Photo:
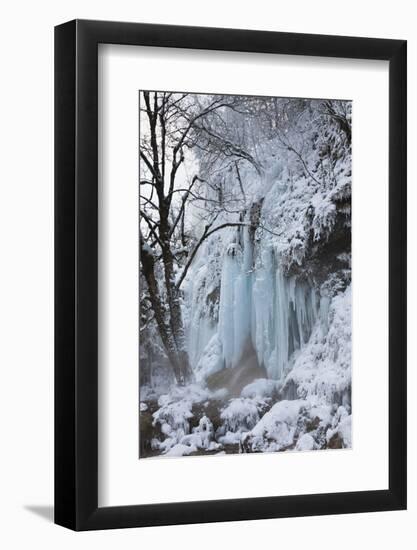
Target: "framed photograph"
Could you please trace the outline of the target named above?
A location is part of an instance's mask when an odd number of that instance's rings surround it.
[[[394,40],[76,20],[55,28],[55,304],[55,523],[76,530],[84,530],[406,509],[406,41]]]

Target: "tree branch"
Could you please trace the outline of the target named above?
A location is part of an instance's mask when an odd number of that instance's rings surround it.
[[[169,238],[171,238],[180,219],[183,214],[185,208],[185,204],[187,200],[196,181],[206,182],[198,176],[196,174],[193,178],[189,188],[184,190],[185,192],[184,196],[182,198],[182,202],[178,215],[173,224],[169,233]],[[174,192],[173,190],[170,194],[171,196]]]
[[[150,232],[150,233],[154,238],[157,243],[162,247],[162,243],[160,239],[155,230],[155,229],[158,225],[149,218],[143,210],[140,210],[140,214],[141,216],[145,221],[149,228]],[[154,225],[151,224],[153,223]]]
[[[220,225],[209,231],[212,224],[206,226],[202,236],[196,245],[191,254],[176,285],[177,289],[179,289],[186,275],[197,252],[200,247],[205,240],[213,234],[218,231],[227,227],[253,227],[253,224],[249,223],[241,222],[229,222]],[[275,236],[282,238],[282,236],[270,230],[259,223],[258,227]]]
[[[206,225],[205,229],[202,236],[194,248],[187,262],[176,285],[177,289],[179,289],[184,279],[195,256],[198,250],[204,241],[210,236],[216,232],[227,227],[245,226],[251,224],[247,224],[239,222],[228,222],[220,225],[210,231],[209,230],[212,224]]]

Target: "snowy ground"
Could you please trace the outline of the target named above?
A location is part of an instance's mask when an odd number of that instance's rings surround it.
[[[205,454],[287,451],[301,451],[331,448],[351,448],[351,422],[350,407],[324,404],[317,399],[308,399],[280,400],[275,402],[263,391],[269,380],[258,379],[250,386],[259,388],[260,392],[255,395],[251,390],[251,397],[241,397],[224,400],[221,395],[205,390],[199,386],[188,387],[187,392],[182,395],[175,391],[171,394],[162,396],[158,401],[156,410],[152,415],[152,424],[151,437],[142,430],[141,437],[148,438],[141,457],[161,455],[168,456],[177,456]],[[149,407],[145,402],[141,402],[141,416],[150,415]]]
[[[179,456],[205,454],[289,451],[307,451],[351,447],[351,404],[350,351],[351,342],[350,305],[351,292],[349,286],[344,293],[337,294],[330,302],[326,319],[317,319],[309,340],[294,356],[291,368],[279,381],[261,377],[246,385],[238,396],[231,396],[225,388],[210,390],[204,380],[184,387],[172,386],[168,392],[161,394],[147,387],[142,387],[140,408],[141,424],[141,457],[158,456]]]

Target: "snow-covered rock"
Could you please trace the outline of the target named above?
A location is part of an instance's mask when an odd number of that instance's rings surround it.
[[[346,407],[340,406],[337,411],[333,419],[332,428],[328,429],[326,435],[327,443],[331,446],[338,447],[339,443],[342,448],[352,448],[352,415],[347,412]]]
[[[222,411],[221,416],[224,422],[224,426],[226,431],[236,432],[249,431],[256,425],[259,420],[259,412],[260,408],[258,404],[251,399],[243,398],[235,398],[230,401],[228,406]]]
[[[294,444],[297,422],[301,409],[307,405],[307,402],[303,400],[294,400],[292,401],[281,401],[275,404],[262,418],[251,431],[249,435],[250,445],[252,452],[261,451],[278,451],[290,447]]]
[[[316,445],[314,438],[309,434],[307,433],[308,434],[303,434],[298,440],[296,446],[296,450],[299,451],[310,451],[315,449]]]
[[[351,372],[351,287],[349,286],[344,292],[333,297],[329,305],[328,316],[325,321],[328,326],[327,332],[322,323],[317,323],[308,344],[296,355],[293,367],[286,377],[283,388],[291,382],[295,385],[299,397],[306,398],[310,396],[317,396],[327,403],[337,402],[346,406],[350,406]]]
[[[339,433],[344,442],[343,447],[350,447],[350,417],[344,407],[335,408],[334,406],[316,404],[317,398],[278,401],[271,409],[262,416],[254,428],[241,437],[241,444],[244,452],[250,452],[303,451],[337,447],[328,444],[334,435]]]
[[[196,446],[179,443],[178,443],[174,445],[165,453],[165,456],[172,457],[179,457],[190,454],[197,451],[197,450]]]
[[[158,403],[159,408],[153,413],[153,426],[158,427],[162,434],[162,438],[153,440],[153,449],[159,449],[163,454],[167,454],[175,447],[177,448],[168,456],[182,456],[184,447],[176,447],[178,444],[192,448],[191,452],[201,449],[214,451],[218,446],[214,439],[214,429],[213,424],[209,417],[205,415],[198,419],[198,425],[191,430],[191,420],[194,416],[193,409],[205,410],[212,403],[224,398],[224,391],[211,392],[206,388],[197,384],[192,384],[188,386],[171,388],[170,393],[160,396]]]
[[[276,380],[268,379],[256,379],[251,383],[244,387],[240,395],[244,398],[257,398],[259,399],[272,398],[276,396],[280,385]]]

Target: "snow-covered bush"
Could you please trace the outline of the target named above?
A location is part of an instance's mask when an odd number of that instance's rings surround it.
[[[160,440],[155,438],[152,445],[154,449],[158,449],[163,453],[172,456],[180,456],[194,452],[199,449],[214,450],[219,446],[213,441],[214,429],[211,420],[205,415],[200,418],[196,427],[191,430],[191,420],[194,416],[193,409],[196,405],[203,406],[209,402],[215,402],[224,397],[224,391],[211,392],[197,383],[186,386],[174,386],[169,394],[165,394],[159,397],[158,404],[159,408],[153,414],[153,425],[158,426],[164,437]]]
[[[191,411],[191,402],[186,400],[183,400],[175,402],[168,402],[162,405],[153,415],[154,421],[153,420],[154,425],[159,424],[161,431],[166,437],[159,445],[159,449],[165,452],[169,451],[175,444],[179,443],[184,436],[190,432],[190,425],[189,420],[193,415]]]

